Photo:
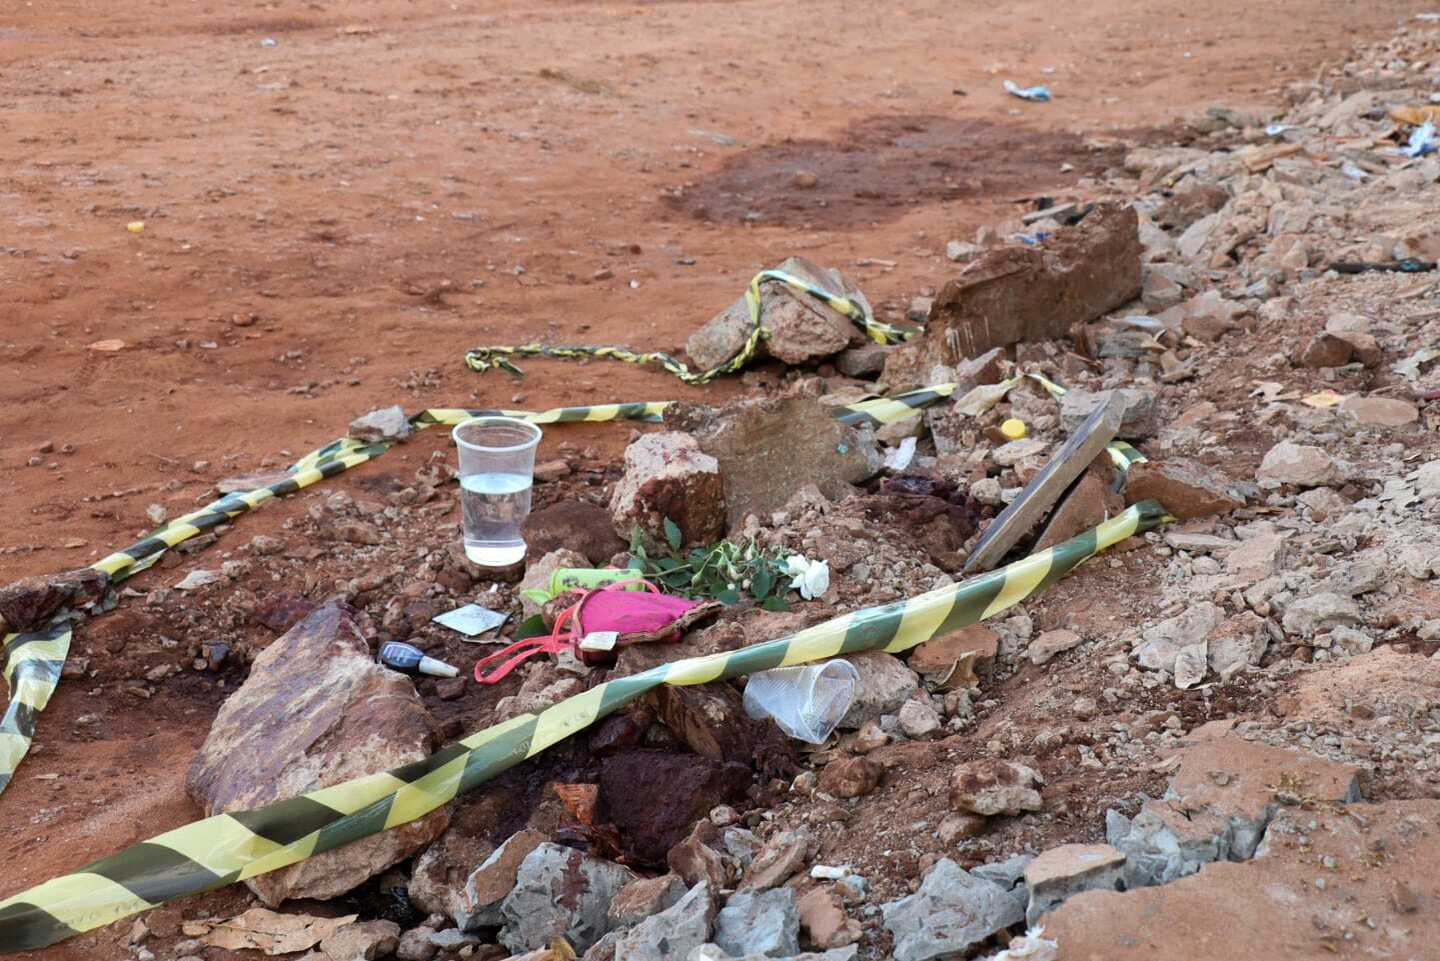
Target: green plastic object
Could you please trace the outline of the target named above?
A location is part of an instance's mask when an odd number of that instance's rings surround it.
[[[521,592],[523,596],[537,604],[542,605],[565,591],[578,589],[591,590],[621,581],[636,580],[637,583],[626,588],[628,590],[639,590],[638,573],[631,569],[607,568],[603,569],[561,568],[552,573],[548,590],[530,589]]]

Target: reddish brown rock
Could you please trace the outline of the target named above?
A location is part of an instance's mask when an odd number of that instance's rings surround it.
[[[1126,205],[1100,204],[1074,228],[1063,230],[1041,248],[1009,247],[989,249],[968,264],[959,276],[944,286],[936,297],[924,334],[888,357],[883,379],[888,384],[918,383],[937,363],[953,367],[990,349],[1030,341],[1063,339],[1074,324],[1087,322],[1139,296],[1141,289],[1141,249],[1136,211]]]
[[[678,874],[668,873],[657,877],[638,879],[629,883],[616,894],[609,905],[607,916],[612,927],[627,927],[635,924],[670,907],[684,896],[687,889]]]
[[[257,655],[246,681],[223,704],[188,772],[187,789],[208,814],[246,810],[424,759],[434,748],[434,725],[409,679],[376,663],[355,619],[334,603],[315,612]],[[268,906],[296,897],[332,898],[344,893],[435,840],[447,827],[451,810],[444,806],[415,821],[246,881]]]
[[[1222,187],[1212,184],[1204,184],[1176,192],[1155,210],[1154,219],[1156,224],[1168,230],[1183,231],[1197,221],[1221,209],[1230,199],[1229,193]]]
[[[788,831],[780,833],[769,841],[747,868],[739,886],[740,890],[767,890],[783,884],[807,865],[811,836],[805,831]]]
[[[708,884],[711,891],[719,891],[729,887],[729,876],[722,857],[707,841],[716,838],[714,826],[707,821],[698,823],[695,831],[683,841],[673,847],[666,855],[666,862],[670,871],[678,875],[689,888],[703,882]]]
[[[982,624],[975,624],[925,642],[917,646],[909,657],[908,663],[912,670],[925,674],[934,674],[948,671],[958,662],[973,655],[977,671],[992,662],[998,652],[999,636],[994,630]]]
[[[1148,461],[1135,464],[1126,472],[1124,503],[1131,504],[1148,499],[1157,499],[1173,516],[1182,521],[1214,514],[1227,513],[1244,506],[1244,500],[1234,489],[1229,479],[1220,472],[1189,459],[1174,458],[1161,461]]]
[[[1354,349],[1351,343],[1337,335],[1323,331],[1313,336],[1302,348],[1296,359],[1299,365],[1309,368],[1330,368],[1342,366],[1350,362]]]
[[[528,516],[522,527],[522,534],[526,542],[528,556],[532,561],[563,548],[583,554],[591,564],[598,566],[608,563],[609,559],[626,548],[626,542],[616,535],[610,513],[605,508],[585,501],[566,498],[547,508],[535,512]]]
[[[1375,337],[1367,333],[1359,331],[1337,331],[1332,334],[1350,345],[1352,349],[1352,360],[1360,362],[1367,368],[1373,368],[1378,366],[1384,361],[1384,352]]]
[[[694,438],[687,434],[672,431],[645,435],[627,447],[624,457],[625,474],[616,485],[610,506],[615,532],[626,540],[637,525],[653,547],[665,543],[663,524],[667,518],[677,524],[686,544],[709,544],[723,537],[726,527],[724,486],[718,463],[715,458],[703,453]]]
[[[105,573],[91,568],[82,568],[56,575],[23,578],[0,589],[0,630],[22,632],[35,630],[46,625],[59,610],[69,604],[85,602],[99,598],[107,589],[110,579]]]
[[[1114,487],[1115,469],[1107,453],[1101,453],[1053,510],[1031,552],[1046,549],[1078,535],[1124,510],[1125,500]]]
[[[878,763],[864,756],[858,756],[831,761],[819,774],[818,785],[821,791],[837,798],[848,798],[864,796],[875,790],[883,776],[884,768]]]
[[[1351,395],[1346,397],[1339,407],[1340,413],[1361,426],[1382,427],[1400,427],[1413,423],[1419,419],[1419,411],[1414,404],[1403,399],[1371,396]]]

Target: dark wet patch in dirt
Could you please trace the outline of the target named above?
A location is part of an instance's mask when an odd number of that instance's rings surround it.
[[[700,219],[723,222],[751,220],[762,224],[843,227],[897,220],[912,206],[979,196],[994,197],[1030,195],[1067,186],[1082,176],[1098,175],[1121,159],[1121,147],[1094,149],[1074,134],[982,120],[936,116],[875,116],[856,121],[833,140],[788,140],[754,148],[731,157],[717,170],[699,180],[678,186],[664,196],[667,206]],[[803,171],[816,175],[813,187],[798,186],[794,177]],[[1074,166],[1073,171],[1060,172],[1066,162]]]

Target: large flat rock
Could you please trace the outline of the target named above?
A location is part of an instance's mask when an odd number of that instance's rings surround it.
[[[187,790],[208,814],[241,811],[294,797],[364,775],[383,772],[428,757],[435,745],[431,720],[409,678],[376,664],[355,620],[336,604],[318,609],[270,645],[254,660],[249,677],[223,704],[188,773]],[[290,898],[330,898],[343,894],[437,838],[449,824],[449,808],[443,807],[418,820],[245,882],[270,907]]]

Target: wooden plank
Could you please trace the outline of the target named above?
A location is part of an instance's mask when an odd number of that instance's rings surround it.
[[[1124,400],[1117,391],[1109,391],[1105,402],[1088,417],[1055,455],[1014,500],[988,527],[964,566],[964,573],[984,572],[994,568],[1015,544],[1030,531],[1117,434],[1123,419]]]

